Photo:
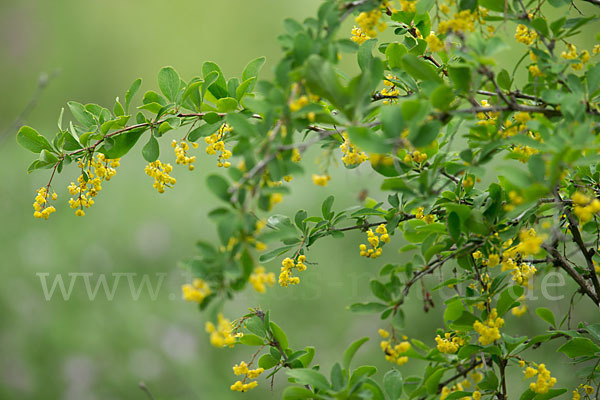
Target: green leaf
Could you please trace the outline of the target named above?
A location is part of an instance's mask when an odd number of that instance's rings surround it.
[[[335,199],[334,195],[330,195],[323,201],[322,206],[322,214],[324,219],[330,219],[333,217],[333,213],[331,213],[331,208]]]
[[[160,149],[159,148],[159,144],[157,140],[154,135],[150,135],[150,139],[144,146],[142,150],[142,154],[145,160],[149,162],[153,162],[157,160],[159,156]]]
[[[282,398],[284,400],[295,400],[314,399],[315,395],[312,391],[307,389],[303,387],[293,386],[289,386],[283,391]]]
[[[447,226],[450,237],[456,242],[460,238],[461,232],[461,223],[460,218],[456,212],[453,211],[449,213],[447,220]]]
[[[216,105],[219,112],[225,113],[233,111],[237,109],[238,107],[238,102],[236,99],[229,97],[225,97],[218,100],[217,101]]]
[[[373,153],[386,153],[389,149],[389,147],[382,136],[371,129],[366,127],[362,127],[352,126],[347,129],[347,132],[351,141],[362,150]]]
[[[391,400],[396,400],[400,399],[403,389],[403,378],[401,372],[395,369],[392,369],[386,373],[383,378],[383,383],[384,389],[390,399]]]
[[[205,84],[209,92],[214,95],[217,99],[228,96],[227,85],[224,77],[222,72],[220,68],[216,63],[212,62],[204,62],[202,69],[203,76],[205,80]],[[214,78],[214,76],[209,79],[209,75],[213,72],[215,72],[218,74],[215,81],[211,82]]]
[[[129,106],[133,97],[137,92],[141,86],[142,82],[142,78],[138,78],[132,83],[130,87],[127,91],[125,97],[125,110],[128,114]]]
[[[401,68],[402,66],[402,57],[409,52],[405,45],[395,42],[389,44],[386,49],[385,54],[387,59],[388,65],[390,69]]]
[[[298,359],[302,364],[305,368],[309,366],[313,359],[315,354],[315,348],[311,346],[306,346],[308,347],[305,347],[306,354],[302,355]]]
[[[502,316],[515,305],[516,300],[523,295],[524,289],[522,286],[514,285],[506,288],[502,291],[499,297],[496,308],[499,316]]]
[[[260,70],[265,62],[265,57],[259,57],[249,62],[244,69],[242,75],[242,82],[252,78],[256,78]],[[254,85],[248,89],[251,91]],[[256,82],[256,80],[253,81]]]
[[[350,366],[352,360],[355,354],[362,345],[370,339],[368,337],[364,337],[362,338],[357,340],[350,344],[348,348],[345,350],[343,360],[343,366],[345,370],[348,370]]]
[[[446,370],[445,368],[440,368],[436,370],[425,380],[425,386],[429,394],[433,394],[437,393],[438,385],[442,377]]]
[[[219,175],[213,174],[206,177],[207,186],[211,192],[213,192],[216,196],[225,201],[228,202],[230,198],[229,188],[229,184],[226,179]]]
[[[270,322],[269,326],[274,339],[278,341],[281,348],[284,350],[288,348],[288,341],[287,336],[283,330],[274,322]]]
[[[593,356],[595,353],[600,352],[600,347],[593,342],[587,338],[572,338],[566,343],[557,349],[557,351],[565,353],[568,357],[573,358],[584,356]]]
[[[500,87],[505,90],[510,90],[511,85],[512,81],[507,70],[503,69],[498,73],[497,78],[497,82]]]
[[[535,310],[536,314],[545,321],[549,323],[551,326],[555,327],[556,325],[555,318],[552,311],[547,308],[544,307],[540,307]]]
[[[433,120],[422,125],[419,129],[414,131],[410,133],[408,137],[409,141],[414,145],[412,146],[419,148],[428,146],[432,142],[436,139],[440,132],[441,128],[441,122],[438,120]]]
[[[240,343],[250,346],[261,346],[265,343],[264,342],[263,338],[253,334],[249,334],[247,333],[245,334],[239,338]]]
[[[384,301],[391,301],[391,295],[388,289],[379,281],[374,279],[370,281],[370,287],[373,294],[380,299]]]
[[[46,138],[38,133],[36,130],[28,126],[22,126],[18,131],[16,139],[18,144],[22,146],[22,147],[35,153],[39,153],[45,149],[52,152],[52,147]]]
[[[353,312],[370,313],[376,313],[385,310],[388,306],[384,304],[372,302],[367,302],[365,303],[355,303],[349,306],[349,310]]]
[[[327,61],[313,53],[306,62],[306,70],[304,74],[308,86],[313,93],[329,100],[336,107],[343,110],[348,102],[350,97],[345,89],[339,81],[338,76],[335,72],[332,65]]]
[[[67,103],[71,112],[77,121],[87,128],[91,128],[96,125],[96,121],[93,115],[87,110],[86,110],[84,106],[77,102],[71,101]]]
[[[54,164],[58,161],[58,157],[54,154],[45,149],[42,149],[40,153],[40,161],[41,161],[48,164]]]
[[[228,124],[232,126],[235,134],[245,137],[253,137],[256,131],[253,125],[249,121],[249,116],[244,115],[239,113],[230,113],[226,116]]]
[[[422,60],[416,56],[412,54],[405,54],[402,58],[402,64],[405,71],[409,73],[413,77],[422,81],[426,81],[443,82],[436,70],[431,64],[427,62]]]
[[[112,147],[109,148],[103,145],[99,151],[105,155],[108,158],[112,159],[121,157],[128,153],[130,149],[134,146],[146,130],[146,128],[138,128],[119,135],[112,137],[113,141]]]
[[[432,93],[430,97],[433,106],[438,109],[445,111],[449,109],[452,102],[456,97],[454,93],[451,88],[444,84],[437,87]]]
[[[164,96],[172,102],[175,102],[181,86],[181,80],[178,73],[171,67],[164,67],[159,71],[158,80],[159,87]]]
[[[264,354],[259,358],[258,362],[258,366],[266,370],[270,369],[276,365],[279,361],[269,354]]]
[[[304,368],[299,368],[286,371],[287,375],[294,378],[297,383],[304,385],[309,385],[313,388],[326,391],[330,389],[329,383],[326,377],[316,370]]]
[[[448,69],[449,77],[450,79],[457,89],[464,93],[468,93],[470,89],[471,81],[471,70],[468,66],[459,65],[457,66],[449,66]]]

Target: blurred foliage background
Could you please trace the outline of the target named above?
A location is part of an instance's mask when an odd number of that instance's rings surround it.
[[[25,175],[32,155],[15,144],[15,120],[35,93],[40,75],[60,73],[52,78],[25,122],[51,138],[55,133],[57,116],[68,100],[109,105],[138,77],[145,79],[141,90],[156,89],[156,75],[161,66],[173,65],[185,80],[199,74],[203,61],[216,61],[228,77],[239,76],[246,62],[262,54],[268,58],[261,76],[268,79],[280,53],[277,41],[285,17],[301,19],[315,14],[320,0],[225,0],[221,1],[185,0],[76,1],[6,0],[0,3],[0,88],[0,161],[0,253],[0,399],[145,399],[137,383],[144,380],[157,399],[278,398],[285,376],[277,376],[272,393],[267,381],[247,395],[228,391],[235,379],[230,366],[251,357],[250,348],[216,350],[209,345],[204,329],[204,317],[191,305],[181,301],[180,285],[189,280],[176,261],[194,254],[195,240],[217,241],[206,215],[218,202],[204,187],[205,176],[216,169],[215,161],[200,154],[195,172],[176,168],[177,187],[159,196],[144,172],[139,144],[122,162],[116,177],[107,183],[84,219],[77,218],[67,205],[67,185],[78,173],[68,166],[55,182],[58,212],[45,222],[31,217],[34,191],[48,181],[47,170]],[[358,258],[358,244],[365,239],[356,231],[344,239],[319,243],[307,257],[318,265],[310,266],[299,287],[286,288],[274,287],[262,296],[249,291],[226,306],[226,317],[240,316],[249,306],[263,305],[289,334],[291,347],[317,346],[316,362],[328,370],[350,342],[364,335],[374,338],[359,354],[356,362],[374,363],[387,370],[375,333],[384,325],[377,317],[350,314],[346,305],[369,298],[368,281],[385,262],[408,262],[389,246],[378,261]],[[332,170],[333,181],[326,189],[313,187],[309,177],[318,167],[309,161],[306,176],[294,178],[291,195],[272,212],[292,215],[300,207],[316,213],[328,193],[337,194],[335,209],[357,205],[360,190],[369,189],[369,195],[377,198],[377,188],[368,185],[381,179],[366,166],[350,172]],[[139,287],[145,275],[155,288],[164,277],[156,298],[144,288],[137,299],[133,297],[126,278],[122,278],[111,302],[102,291],[90,302],[83,280],[76,278],[71,298],[65,302],[58,292],[46,302],[38,273],[48,273],[48,284],[60,273],[68,286],[70,273],[92,273],[92,287],[102,273],[112,286],[115,273],[132,273],[134,286]],[[406,334],[434,345],[433,337],[422,336],[442,325],[443,298],[435,294],[436,309],[424,314],[417,289],[406,305]],[[578,378],[569,375],[568,359],[540,349],[529,358],[546,363],[559,379],[558,387],[573,386]],[[507,329],[512,335],[546,328],[531,310],[523,319],[508,316]],[[524,49],[516,47],[498,60],[504,66],[511,66]],[[577,314],[591,321],[598,318],[596,310],[581,302]],[[510,379],[514,394],[525,386],[517,370]],[[568,304],[557,302],[549,306],[562,317]],[[575,44],[591,50],[593,35],[583,35],[588,41]],[[418,364],[413,361],[401,368],[406,375]],[[278,260],[267,264],[269,271],[279,271]],[[163,148],[163,158],[171,162],[171,148]],[[343,59],[345,66],[352,72],[355,60]],[[496,180],[493,169],[483,182]],[[318,159],[319,152],[312,152],[305,159]],[[530,309],[546,303],[530,301]],[[515,27],[509,26],[506,34],[511,37]],[[396,237],[393,249],[403,246]],[[573,291],[557,288],[568,296]],[[429,278],[434,285],[441,277]],[[591,6],[581,5],[584,14]],[[351,22],[346,23],[349,37]]]

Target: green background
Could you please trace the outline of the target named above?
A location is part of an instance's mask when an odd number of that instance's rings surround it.
[[[143,77],[142,91],[156,88],[156,73],[162,66],[171,65],[187,80],[199,74],[203,61],[216,61],[228,77],[239,76],[246,62],[262,54],[268,58],[261,76],[268,79],[280,53],[277,41],[285,16],[300,19],[315,14],[319,0],[140,1],[6,0],[0,4],[0,85],[2,92],[0,99],[0,222],[0,399],[143,399],[147,396],[136,386],[144,380],[157,399],[278,398],[286,377],[277,375],[273,392],[261,378],[259,388],[245,395],[228,391],[235,379],[230,366],[252,356],[250,347],[218,350],[209,345],[202,314],[181,299],[180,285],[190,280],[176,262],[193,254],[196,239],[216,242],[214,230],[206,215],[219,201],[204,188],[205,177],[216,170],[215,158],[206,156],[201,143],[196,170],[176,169],[177,186],[161,196],[152,188],[152,180],[144,174],[139,144],[122,162],[115,178],[107,183],[84,219],[75,217],[67,205],[67,184],[76,178],[76,170],[69,168],[53,182],[59,198],[50,221],[39,221],[32,218],[34,191],[47,182],[48,172],[24,173],[33,155],[15,145],[15,120],[35,92],[40,74],[61,70],[50,82],[26,122],[50,138],[55,132],[58,113],[68,100],[111,106],[135,78]],[[377,328],[386,326],[373,315],[352,315],[345,306],[369,298],[368,282],[386,261],[409,261],[394,250],[403,245],[397,236],[377,262],[358,257],[358,244],[366,239],[357,231],[342,240],[326,239],[315,246],[307,256],[313,264],[302,274],[300,287],[270,289],[265,296],[248,290],[225,307],[227,317],[240,316],[248,307],[260,305],[272,310],[272,318],[287,331],[291,347],[317,346],[316,360],[326,372],[350,342],[364,335],[373,337],[357,356],[357,362],[374,363],[384,371],[389,368],[378,346]],[[377,189],[369,185],[382,179],[366,166],[353,171],[334,170],[332,183],[325,189],[312,186],[309,174],[318,171],[315,152],[306,155],[307,174],[293,179],[291,195],[272,212],[291,215],[300,207],[316,213],[328,193],[336,194],[335,209],[357,205],[360,190],[369,189],[369,196],[378,197]],[[81,277],[77,278],[71,298],[66,302],[57,292],[49,302],[44,297],[38,273],[49,273],[49,282],[60,273],[69,284],[69,273],[92,273],[92,287],[103,273],[112,286],[114,273],[134,273],[133,282],[138,287],[145,274],[155,287],[161,277],[165,278],[155,299],[144,289],[137,300],[133,299],[126,277],[121,279],[113,300],[108,302],[102,288],[94,301],[89,300]],[[442,326],[442,299],[435,297],[436,309],[424,314],[417,289],[406,306],[406,334],[432,345],[435,328]],[[532,361],[544,362],[559,379],[557,387],[572,387],[576,382],[565,357],[539,349],[528,356]],[[516,335],[546,328],[531,310],[522,320],[508,315],[506,331]],[[510,384],[512,394],[525,388],[518,370],[513,367]],[[498,58],[510,65],[525,49],[513,41],[515,49]],[[583,318],[597,319],[597,313],[585,301],[578,312]],[[400,369],[409,376],[419,364],[413,360]],[[567,304],[555,303],[550,305],[559,316],[565,313]],[[345,54],[345,64],[350,71],[355,70],[354,61]],[[168,144],[161,159],[173,162]],[[279,271],[278,260],[266,265],[269,271]],[[592,49],[590,34],[583,48]],[[530,310],[545,303],[529,302]],[[346,23],[345,31],[350,36],[351,23]],[[432,287],[441,278],[430,277]],[[493,169],[485,181],[494,180]],[[508,25],[509,37],[515,25]]]

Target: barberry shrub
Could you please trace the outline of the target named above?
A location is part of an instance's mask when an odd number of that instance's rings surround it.
[[[473,0],[360,0],[354,1],[326,0],[315,17],[301,22],[285,20],[285,33],[279,37],[284,53],[271,81],[257,79],[265,58],[251,60],[239,78],[226,79],[218,65],[206,61],[199,76],[185,82],[171,66],[159,70],[158,91],[148,90],[134,113],[132,102],[142,83],[138,78],[110,110],[96,104],[67,103],[74,120],[65,124],[60,116],[57,134],[50,141],[29,126],[21,127],[16,141],[39,156],[27,170],[51,169],[50,181],[35,195],[34,217],[45,219],[61,207],[51,180],[58,173],[78,171],[69,188],[69,207],[82,217],[130,150],[140,141],[146,172],[159,194],[172,191],[179,168],[193,169],[199,142],[221,173],[206,175],[206,185],[223,203],[208,214],[215,223],[219,244],[198,242],[198,255],[183,263],[196,278],[182,288],[184,298],[206,312],[210,343],[217,347],[254,346],[253,355],[233,367],[231,390],[245,392],[257,387],[259,379],[286,373],[291,383],[283,392],[284,399],[506,399],[510,390],[524,400],[571,396],[575,399],[595,397],[600,376],[600,322],[576,320],[575,307],[599,311],[600,179],[600,107],[600,45],[580,50],[572,42],[598,22],[596,16],[584,16],[571,1]],[[285,331],[268,311],[254,306],[247,314],[228,319],[222,312],[224,302],[251,286],[261,294],[276,283],[293,292],[306,274],[319,274],[309,250],[318,242],[340,239],[349,234],[364,235],[363,244],[350,250],[367,263],[375,263],[391,241],[405,241],[396,262],[384,265],[369,283],[374,298],[348,306],[351,311],[380,314],[382,324],[371,328],[381,336],[381,352],[372,355],[390,361],[390,369],[378,377],[375,366],[350,367],[353,356],[368,338],[356,339],[327,374],[314,364],[315,347],[291,348]],[[314,184],[327,187],[333,165],[374,170],[382,179],[370,181],[382,198],[364,198],[353,209],[337,210],[333,197],[324,195],[320,215],[300,210],[292,216],[273,214],[270,210],[289,193],[311,147],[321,147],[321,172],[312,176]],[[404,336],[404,304],[419,286],[426,311],[434,306],[435,291],[449,288],[453,294],[444,301],[443,321],[436,332],[422,332],[420,339]],[[527,309],[525,294],[551,272],[567,279],[564,313],[557,318],[549,308]],[[533,349],[549,345],[572,363],[578,386],[565,388]],[[542,319],[549,329],[531,337],[515,335],[518,316]],[[343,52],[357,58],[358,72],[354,77],[337,66]],[[497,65],[497,55],[511,44],[522,57]],[[175,153],[160,156],[160,140],[169,140]],[[282,265],[275,275],[264,266],[273,259]],[[522,380],[506,379],[509,370],[522,371]],[[343,20],[355,19],[355,28],[340,30]],[[424,369],[399,367],[414,362]]]

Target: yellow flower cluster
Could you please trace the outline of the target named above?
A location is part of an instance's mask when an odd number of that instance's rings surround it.
[[[460,347],[465,344],[465,339],[457,336],[452,336],[452,333],[445,333],[443,338],[439,335],[436,336],[435,340],[437,344],[437,348],[440,352],[445,353],[456,353]]]
[[[360,250],[360,256],[364,256],[368,258],[376,258],[380,256],[382,252],[382,250],[380,246],[380,242],[385,243],[390,243],[390,237],[387,231],[385,224],[381,224],[376,228],[375,233],[370,228],[367,232],[367,239],[371,247],[368,249],[366,244],[362,244],[359,246]]]
[[[438,52],[439,51],[444,50],[444,42],[437,37],[433,31],[425,38],[425,39],[427,43],[430,50],[430,51],[434,52]]]
[[[70,194],[78,197],[69,199],[69,204],[71,208],[76,210],[75,213],[78,216],[85,216],[84,207],[89,208],[95,203],[92,198],[97,196],[98,192],[102,190],[102,181],[109,181],[116,173],[116,169],[120,164],[119,159],[106,159],[103,154],[97,154],[96,160],[91,159],[86,163],[79,161],[78,166],[82,169],[82,173],[77,179],[77,183],[71,182],[68,188]]]
[[[218,158],[217,167],[223,167],[228,168],[232,165],[228,160],[232,155],[231,151],[226,149],[224,141],[226,135],[232,132],[233,128],[226,123],[223,123],[217,132],[205,138],[205,141],[208,145],[206,149],[206,154],[213,155],[217,154]]]
[[[528,379],[532,378],[537,375],[537,381],[530,383],[530,389],[534,392],[540,394],[544,394],[548,392],[556,383],[556,378],[551,377],[550,371],[546,368],[544,364],[539,364],[536,369],[528,366],[524,371],[525,378]]]
[[[520,231],[519,236],[520,243],[516,247],[516,251],[520,253],[524,257],[531,255],[535,255],[539,253],[541,249],[541,246],[545,238],[537,235],[536,230],[532,228],[528,230],[524,229]]]
[[[387,25],[384,21],[380,21],[382,14],[381,9],[374,9],[368,12],[362,12],[354,19],[360,28],[360,30],[366,34],[368,38],[373,38],[377,36],[377,30],[382,32],[386,29]]]
[[[477,15],[469,10],[467,9],[454,14],[453,18],[445,21],[441,21],[438,26],[437,33],[440,34],[444,34],[449,31],[460,32],[473,32]]]
[[[539,152],[538,150],[526,145],[516,145],[512,147],[511,153],[516,156],[517,159],[522,162],[525,163],[529,160],[530,156],[531,156]]]
[[[416,12],[416,1],[406,0],[400,0],[401,8],[402,11],[405,12]]]
[[[308,96],[304,95],[302,95],[297,99],[293,101],[289,104],[289,107],[291,112],[295,112],[301,109],[310,103]]]
[[[593,198],[581,192],[577,191],[571,197],[573,204],[573,213],[577,216],[581,224],[588,222],[593,218],[596,213],[600,211],[600,202],[597,198]]]
[[[500,263],[500,256],[497,254],[490,254],[487,259],[483,259],[482,261],[482,265],[492,268],[498,266]]]
[[[260,293],[266,293],[266,285],[273,286],[275,282],[275,274],[271,272],[268,274],[263,266],[259,266],[254,269],[252,274],[250,275],[249,280],[251,284],[256,291]]]
[[[199,279],[194,279],[193,284],[184,284],[182,287],[183,299],[189,302],[194,302],[201,303],[205,298],[211,294],[211,291],[206,281]]]
[[[529,287],[531,280],[537,271],[535,267],[526,263],[521,263],[517,266],[516,264],[511,271],[512,278],[516,283],[525,287]],[[508,259],[513,263],[512,259]]]
[[[210,341],[211,345],[221,348],[226,346],[233,347],[236,341],[236,338],[240,337],[243,335],[241,332],[237,333],[234,332],[234,327],[231,322],[220,313],[219,312],[218,317],[217,326],[211,322],[207,322],[205,326],[206,332],[210,334]]]
[[[525,25],[519,24],[516,29],[515,38],[518,42],[526,45],[530,45],[536,40],[538,36],[536,31],[532,29],[528,29]]]
[[[179,143],[174,139],[171,144],[174,150],[176,157],[176,164],[183,165],[187,165],[191,172],[194,168],[193,164],[196,160],[196,156],[188,157],[186,152],[189,150],[189,146],[187,142],[183,141]],[[193,148],[197,148],[199,144],[195,143],[191,143]]]
[[[476,124],[481,125],[494,125],[496,122],[497,118],[500,114],[497,112],[479,112],[477,113],[477,117],[480,121]],[[487,108],[493,107],[492,106],[486,99],[482,99],[484,100],[481,100],[481,106]]]
[[[426,153],[421,152],[418,150],[416,150],[411,153],[407,153],[404,157],[403,161],[408,164],[409,163],[413,162],[421,164],[422,163],[426,161],[428,157]]]
[[[168,163],[163,163],[159,160],[149,163],[145,168],[145,173],[149,176],[155,179],[153,186],[159,193],[165,193],[165,187],[173,188],[171,187],[176,183],[176,179],[169,175],[172,171],[172,166]]]
[[[394,80],[398,79],[397,77],[390,74],[388,74],[384,80],[385,87],[380,91],[381,96],[386,96],[389,98],[384,98],[383,102],[384,104],[397,103],[397,98],[400,94],[399,89],[395,85]]]
[[[510,203],[504,205],[504,210],[509,212],[513,210],[517,206],[522,204],[524,200],[522,196],[514,190],[511,190],[508,194],[509,199]]]
[[[572,399],[575,400],[580,400],[581,396],[579,392],[579,389],[583,389],[586,395],[590,396],[590,395],[594,394],[595,390],[592,386],[585,384],[580,384],[578,388],[572,392]]]
[[[422,220],[428,224],[435,222],[435,215],[433,214],[424,214],[424,207],[418,207],[415,212],[415,218],[421,220]]]
[[[365,34],[359,27],[355,26],[354,27],[351,32],[352,33],[351,40],[360,45],[370,38],[370,37]]]
[[[496,309],[492,309],[487,318],[483,323],[479,321],[475,321],[473,327],[478,334],[480,335],[478,340],[484,346],[492,343],[496,340],[500,339],[500,334],[499,329],[504,325],[504,320],[498,316]]]
[[[313,182],[315,185],[325,187],[331,179],[330,175],[326,174],[321,175],[317,174],[313,174],[312,177]]]
[[[344,155],[342,158],[343,163],[347,166],[355,166],[359,165],[367,160],[368,156],[363,152],[358,149],[350,140],[346,132],[342,133],[343,142],[340,146],[341,151]]]
[[[579,59],[580,62],[571,64],[571,67],[575,70],[580,70],[583,68],[583,64],[587,63],[591,58],[589,53],[587,50],[583,50],[578,56],[576,46],[572,45],[574,44],[567,43],[566,50],[561,53],[561,57],[568,60],[574,60]]]
[[[258,385],[257,381],[252,381],[248,383],[245,383],[247,379],[255,379],[264,372],[264,368],[249,369],[247,364],[243,361],[238,365],[234,365],[233,370],[235,375],[244,375],[243,380],[239,380],[229,387],[232,391],[236,391],[245,392],[256,387]]]
[[[301,161],[302,159],[302,157],[300,151],[296,148],[295,147],[292,151],[291,160],[292,162],[297,163]]]
[[[525,298],[526,297],[522,296],[519,298],[520,304],[521,302],[520,306],[512,308],[511,313],[516,316],[519,317],[523,316],[527,311],[527,306],[524,301],[525,301]]]
[[[285,287],[291,284],[292,285],[298,284],[300,281],[299,277],[292,276],[292,270],[295,268],[299,272],[305,271],[307,268],[305,264],[306,258],[304,255],[299,255],[295,264],[294,260],[290,258],[285,258],[282,262],[281,272],[279,278],[279,282],[280,286]]]
[[[43,219],[47,220],[50,214],[56,211],[55,207],[51,205],[48,205],[48,199],[49,195],[46,187],[43,187],[38,190],[33,204],[34,210],[34,217],[38,219]],[[52,200],[57,200],[57,195],[54,191],[51,196]]]
[[[408,362],[408,357],[402,354],[407,352],[411,348],[411,344],[406,340],[407,338],[403,336],[403,341],[398,343],[394,344],[394,342],[389,340],[381,340],[380,345],[382,350],[385,354],[385,359],[390,362],[399,365],[403,365]],[[385,339],[389,336],[389,332],[383,329],[379,329],[379,334]]]
[[[528,69],[530,73],[533,77],[543,77],[544,75],[544,74],[536,64],[535,64],[528,66]]]

